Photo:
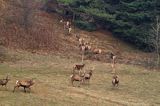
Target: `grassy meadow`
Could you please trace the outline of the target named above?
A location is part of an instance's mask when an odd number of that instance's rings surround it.
[[[131,65],[117,64],[116,69],[120,78],[120,83],[119,87],[115,88],[112,86],[111,82],[113,74],[111,69],[110,64],[93,61],[85,60],[86,65],[85,70],[95,67],[95,69],[93,73],[93,77],[91,78],[90,85],[84,84],[80,87],[72,87],[70,81],[70,77],[72,68],[75,63],[80,63],[80,59],[63,57],[64,56],[43,55],[31,54],[27,52],[12,53],[12,55],[19,60],[12,62],[6,62],[0,64],[0,78],[4,78],[8,73],[11,79],[11,80],[8,84],[7,89],[0,86],[0,106],[160,106],[160,73],[155,71],[144,69],[146,68]],[[31,92],[24,93],[22,88],[16,89],[15,93],[12,92],[13,88],[17,79],[27,79],[29,78],[35,78],[35,85],[31,87]],[[77,83],[74,84],[77,85]]]

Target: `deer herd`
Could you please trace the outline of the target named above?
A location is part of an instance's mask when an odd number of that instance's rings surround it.
[[[78,88],[79,86],[80,88],[80,85],[85,83],[86,82],[87,82],[89,86],[90,82],[90,80],[93,74],[94,68],[93,66],[93,68],[88,70],[84,70],[84,67],[87,66],[83,63],[84,64],[75,64],[73,67],[73,69],[70,76],[70,80],[73,87],[74,87],[74,82],[79,82]],[[31,86],[33,86],[35,82],[34,81],[33,79],[30,79],[26,80],[17,80],[14,87],[13,88],[13,92],[15,92],[16,88],[22,87],[24,90],[24,92],[26,92],[26,88],[29,88],[27,89],[31,90]],[[10,80],[8,75],[7,74],[6,78],[2,79],[0,79],[0,84],[3,88],[4,85],[7,90],[7,84]],[[116,76],[116,73],[114,73],[112,81],[112,85],[115,87],[117,87],[119,83],[119,79],[117,74]],[[112,66],[116,65],[115,64],[116,56],[112,53],[110,54],[112,61]]]
[[[88,85],[89,83],[89,82],[93,74],[94,68],[87,70],[87,72],[84,70],[83,69],[85,66],[84,62],[83,64],[75,64],[73,67],[72,75],[70,76],[71,78],[71,82],[73,87],[74,85],[74,81],[78,81],[79,83],[79,85],[77,86],[79,86],[84,83],[86,82],[84,81],[88,81]],[[114,87],[118,87],[119,83],[119,79],[117,74],[116,73],[115,71],[112,79],[112,84]],[[115,63],[116,57],[113,53],[109,54],[111,55],[112,62],[112,66],[115,66],[115,65],[116,61]],[[111,67],[113,68],[115,67]],[[77,71],[79,72],[76,72]]]
[[[88,70],[84,70],[84,67],[87,66],[83,63],[84,64],[75,64],[73,67],[72,74],[71,72],[70,79],[72,86],[74,86],[74,81],[79,82],[78,88],[79,87],[81,86],[79,85],[86,83],[84,82],[88,82],[88,86],[90,84],[90,80],[93,74],[94,68]],[[79,43],[78,46],[82,52],[83,53],[87,52],[85,51],[90,51],[95,54],[101,54],[102,52],[102,50],[98,48],[94,48],[94,50],[91,45],[88,41],[85,41],[85,39],[80,37],[76,35],[76,37]],[[14,87],[13,88],[13,92],[15,92],[15,89],[21,87],[25,90],[23,91],[26,92],[26,88],[29,88],[27,89],[31,90],[31,86],[33,86],[35,82],[34,81],[33,79],[30,79],[26,80],[17,80]],[[71,29],[71,24],[68,20],[66,23],[63,19],[59,21],[61,22],[59,23],[64,23],[64,29],[67,29],[69,34],[71,34],[72,28]],[[112,85],[115,87],[117,87],[119,83],[119,79],[117,74],[116,73],[115,71],[112,79]],[[0,84],[2,87],[5,86],[7,90],[7,84],[10,80],[8,75],[7,74],[6,78],[2,79],[0,79]],[[112,61],[111,64],[112,69],[114,70],[116,62],[116,58],[117,58],[115,54],[111,53],[110,52],[110,57]]]

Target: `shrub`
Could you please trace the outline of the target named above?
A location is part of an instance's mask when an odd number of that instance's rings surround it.
[[[90,23],[85,21],[78,20],[74,22],[76,26],[80,28],[81,29],[89,31],[93,31],[96,30],[96,25],[94,23]]]
[[[2,46],[0,46],[0,61],[1,63],[7,59],[7,53],[8,55],[6,48]]]

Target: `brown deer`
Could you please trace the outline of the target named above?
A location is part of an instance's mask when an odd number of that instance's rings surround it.
[[[16,88],[23,87],[24,88],[24,92],[26,92],[26,88],[28,88],[30,90],[32,89],[30,87],[35,84],[34,83],[33,79],[29,79],[31,80],[18,80],[16,81],[16,85],[14,87],[13,92],[14,92]]]
[[[68,29],[68,34],[71,34],[72,28],[70,26]]]
[[[65,23],[64,21],[64,29],[68,29],[71,25],[71,22],[70,21],[66,21]]]
[[[117,56],[115,54],[111,53],[110,52],[110,57],[112,60],[112,64],[115,64],[116,60],[115,62]]]
[[[84,77],[74,73],[70,76],[71,78],[71,82],[73,87],[74,86],[73,82],[74,84],[74,81],[79,81],[79,83],[78,87],[80,87],[80,86],[84,81]]]
[[[89,43],[84,43],[83,47],[82,45],[81,48],[82,51],[87,51],[91,50],[92,47],[91,46]]]
[[[100,49],[94,49],[93,52],[95,54],[101,54],[102,52],[102,50]]]
[[[111,52],[110,55],[111,60],[112,59],[111,67],[112,67],[114,74],[115,72],[115,68],[116,60],[117,56]]]
[[[75,64],[73,68],[73,70],[82,70],[84,68],[85,64],[84,63],[82,64]]]
[[[118,75],[114,75],[112,81],[112,85],[114,86],[118,86],[119,84],[119,80]]]
[[[78,42],[79,40],[79,47],[84,46],[85,39],[83,38],[79,38]]]
[[[90,79],[91,78],[93,73],[93,68],[91,71],[90,69],[88,73],[85,73],[81,76],[84,77],[84,80],[87,80],[89,85]]]
[[[76,69],[77,70],[79,71],[79,76],[81,71],[84,67],[86,65],[84,63],[82,64],[75,64],[73,68],[73,72],[74,74]]]
[[[0,79],[0,84],[1,86],[5,86],[7,89],[7,84],[10,79],[8,78],[8,74],[5,79]]]

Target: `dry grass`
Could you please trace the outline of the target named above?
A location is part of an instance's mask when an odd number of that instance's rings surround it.
[[[95,68],[92,79],[91,80],[90,85],[82,85],[80,88],[76,87],[72,87],[70,83],[70,75],[72,67],[74,63],[80,62],[80,59],[68,59],[65,57],[48,55],[48,56],[32,54],[26,52],[16,53],[19,56],[20,60],[14,63],[4,63],[0,65],[0,78],[6,77],[4,76],[9,73],[12,79],[8,85],[8,90],[0,86],[0,105],[5,106],[40,106],[38,105],[45,106],[54,106],[52,105],[61,106],[63,105],[66,106],[122,106],[126,105],[143,106],[160,105],[160,91],[159,89],[160,73],[158,72],[147,71],[145,68],[122,64],[118,64],[116,68],[120,79],[120,86],[117,88],[113,88],[111,84],[112,75],[111,72],[110,64],[102,63],[101,62],[85,61],[86,65],[86,69],[90,68],[94,66]],[[12,93],[13,87],[17,79],[23,79],[26,78],[36,78],[36,83],[33,87],[31,93],[23,93],[23,89],[18,90],[14,93]]]
[[[48,13],[44,11],[41,9],[44,5],[44,0],[28,0],[26,3],[25,0],[18,1],[20,0],[0,0],[0,43],[6,47],[11,48],[17,49],[21,49],[33,52],[38,52],[42,53],[42,51],[48,53],[61,54],[65,54],[65,56],[80,57],[80,53],[78,45],[78,41],[76,39],[74,35],[77,34],[84,38],[91,43],[92,48],[98,48],[102,49],[103,55],[97,57],[101,61],[105,61],[106,63],[106,58],[108,52],[113,52],[119,56],[117,57],[122,59],[117,61],[120,63],[130,63],[134,64],[143,65],[154,64],[154,60],[153,55],[149,53],[145,53],[141,52],[135,48],[131,47],[131,45],[127,44],[116,38],[109,32],[100,30],[100,31],[89,32],[80,30],[76,28],[72,32],[71,36],[66,36],[66,32],[63,28],[63,24],[59,23],[60,17],[60,16],[54,13]],[[87,59],[96,60],[96,59],[93,55],[89,55]],[[23,8],[23,5],[27,6],[27,8]],[[25,20],[27,17],[27,21]],[[108,59],[107,62],[109,62]],[[29,12],[24,12],[27,11]]]
[[[32,24],[34,28],[31,29],[33,35],[37,36],[41,40],[37,39],[36,41],[41,41],[45,35],[49,35],[48,40],[52,40],[50,37],[54,39],[50,45],[56,48],[50,48],[48,46],[43,45],[49,45],[47,41],[42,44],[41,50],[36,51],[37,54],[31,54],[27,52],[22,51],[22,52],[13,53],[11,57],[16,58],[13,62],[9,62],[0,64],[0,78],[4,77],[8,74],[10,74],[11,80],[8,85],[8,90],[0,86],[0,105],[5,106],[54,106],[52,105],[61,106],[111,106],[130,105],[141,106],[160,105],[160,92],[159,88],[160,78],[160,73],[158,72],[149,71],[144,68],[130,65],[118,64],[116,68],[120,79],[120,86],[117,88],[113,88],[111,84],[112,77],[110,64],[99,62],[85,60],[86,65],[86,69],[90,68],[95,67],[95,70],[93,74],[90,85],[82,85],[80,88],[76,87],[72,87],[70,83],[70,76],[73,64],[82,61],[78,58],[74,58],[80,56],[77,46],[77,42],[73,36],[65,36],[63,29],[63,25],[59,25],[58,15],[53,14],[49,14],[38,9],[34,10],[32,15],[36,17],[36,19]],[[24,41],[22,37],[25,35],[25,31],[19,23],[20,18],[21,14],[21,9],[17,9],[14,5],[8,5],[4,0],[0,0],[0,16],[6,16],[1,18],[0,19],[0,33],[2,38],[8,36],[8,42],[3,42],[11,48],[20,48],[20,46],[28,46],[29,41],[33,42],[28,38]],[[101,31],[91,32],[87,32],[76,29],[75,33],[80,33],[81,36],[87,39],[91,42],[93,47],[97,47],[101,48],[106,52],[110,51],[119,52],[124,55],[121,56],[131,60],[135,59],[144,60],[149,54],[140,52],[115,38],[109,33]],[[36,78],[36,83],[33,87],[31,93],[23,93],[23,89],[18,90],[14,93],[12,93],[13,87],[17,79],[23,79],[26,78]],[[52,51],[63,55],[48,55],[46,48],[47,46],[51,52]],[[12,20],[4,20],[5,17],[10,17]],[[2,7],[1,5],[2,1],[5,6]],[[38,52],[41,54],[44,53],[44,55],[38,55]],[[15,38],[12,39],[13,34]],[[9,10],[6,8],[11,8]],[[13,21],[13,23],[9,22]],[[37,43],[39,44],[43,42]]]

